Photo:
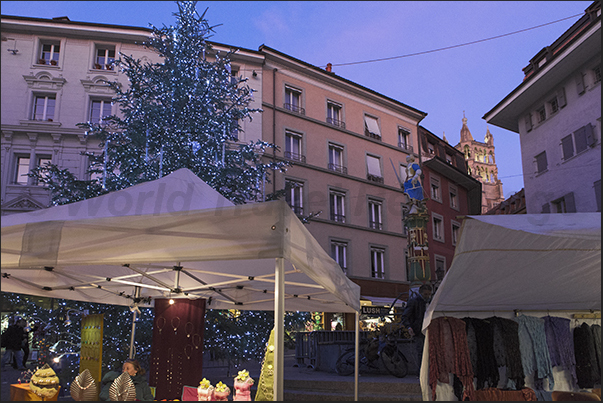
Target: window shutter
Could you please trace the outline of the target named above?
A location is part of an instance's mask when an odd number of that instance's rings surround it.
[[[574,132],[574,139],[575,143],[576,153],[579,153],[583,151],[587,148],[587,141],[586,137],[587,131],[586,126],[584,126]]]
[[[575,213],[576,211],[575,201],[573,192],[570,192],[564,196],[564,199],[567,213]]]
[[[547,203],[542,206],[542,213],[550,213],[550,205]]]
[[[579,75],[576,79],[577,90],[578,94],[583,94],[585,91],[584,78],[581,72]]]
[[[562,108],[567,105],[566,97],[565,95],[565,91],[564,87],[561,87],[557,93],[558,103],[560,108]]]
[[[589,124],[584,127],[585,131],[586,138],[586,142],[588,146],[593,147],[596,143],[596,138],[594,133],[592,124],[589,123]]]
[[[528,132],[532,130],[532,123],[531,114],[527,114],[529,115],[526,115],[525,120],[526,129]]]
[[[571,135],[568,135],[561,140],[562,143],[563,159],[566,160],[572,157],[574,153],[573,143]]]

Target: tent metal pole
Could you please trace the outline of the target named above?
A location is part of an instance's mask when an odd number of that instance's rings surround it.
[[[134,359],[134,348],[135,332],[136,322],[137,312],[135,309],[133,312],[132,326],[131,333],[131,340],[130,344],[129,357],[130,359]],[[134,294],[135,300],[136,302],[140,297],[141,287],[137,286],[135,286],[135,290]],[[134,307],[137,307],[136,303],[135,303]]]
[[[359,315],[359,311],[355,311],[355,344],[354,348],[355,350],[354,355],[355,353],[354,372],[354,401],[358,401],[358,393],[359,371],[359,320],[360,322]]]
[[[284,377],[284,289],[284,258],[276,258],[275,269],[274,322],[274,327],[275,331],[274,336],[275,347],[274,354],[274,374],[273,385],[274,389],[273,398],[274,401],[283,401]]]

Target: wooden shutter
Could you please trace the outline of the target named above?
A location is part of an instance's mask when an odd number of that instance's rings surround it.
[[[558,103],[560,108],[562,108],[567,105],[566,97],[565,95],[565,91],[564,87],[561,87],[557,93]]]
[[[584,78],[582,74],[580,72],[578,77],[576,77],[576,82],[577,90],[578,94],[583,94],[585,91]]]
[[[576,212],[576,208],[574,194],[572,191],[564,196],[565,205],[567,214],[568,213],[574,213]]]
[[[532,130],[533,124],[532,126],[532,121],[531,114],[529,114],[525,116],[525,121],[526,129],[528,132]]]

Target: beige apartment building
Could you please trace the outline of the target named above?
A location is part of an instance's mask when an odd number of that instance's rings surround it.
[[[334,72],[316,67],[266,46],[262,46],[257,50],[239,49],[232,59],[232,74],[247,78],[247,85],[254,89],[254,99],[250,107],[264,110],[243,123],[238,141],[247,142],[261,139],[278,145],[279,149],[266,155],[266,159],[287,160],[294,164],[284,173],[277,172],[266,186],[266,195],[287,186],[286,200],[307,224],[307,228],[352,280],[360,285],[362,296],[377,305],[388,305],[409,287],[406,259],[407,238],[402,219],[404,198],[399,181],[405,179],[406,156],[419,156],[418,126],[425,113],[339,76]],[[48,191],[24,175],[38,165],[50,160],[61,168],[67,168],[80,179],[87,179],[88,158],[83,153],[101,154],[97,140],[85,136],[76,123],[97,120],[120,111],[111,102],[112,93],[104,81],[117,80],[127,86],[127,79],[113,63],[121,52],[151,62],[160,61],[158,55],[139,45],[149,37],[151,30],[144,28],[69,21],[67,17],[49,19],[2,16],[2,23],[1,211],[3,215],[49,207]],[[215,51],[226,52],[231,46],[211,42]]]
[[[361,287],[361,294],[376,304],[390,304],[397,295],[409,289],[406,260],[406,233],[402,222],[403,204],[406,200],[397,177],[404,181],[407,155],[418,157],[417,131],[419,122],[427,115],[423,112],[343,78],[331,71],[316,67],[266,46],[259,49],[264,55],[263,77],[262,130],[264,140],[275,143],[280,149],[270,157],[279,160],[289,160],[294,164],[286,173],[277,175],[272,186],[273,191],[283,188],[288,183],[287,201],[301,217],[311,216],[307,228],[339,264],[349,277]]]

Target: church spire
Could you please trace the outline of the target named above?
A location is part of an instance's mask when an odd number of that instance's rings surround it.
[[[461,127],[460,138],[460,142],[463,143],[470,142],[474,141],[474,138],[473,138],[469,129],[467,125],[467,119],[465,116],[465,111],[463,111],[462,128]]]
[[[485,143],[491,146],[493,145],[493,137],[489,130],[489,128],[487,125],[487,131],[485,137]]]

